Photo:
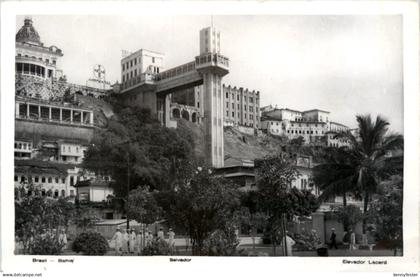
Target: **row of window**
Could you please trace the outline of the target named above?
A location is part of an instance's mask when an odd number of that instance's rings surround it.
[[[249,106],[249,112],[253,112],[254,110],[254,108],[253,106]],[[231,103],[232,109],[235,109],[235,104],[233,103]],[[226,102],[226,108],[229,108],[229,102]],[[240,107],[240,104],[237,104],[237,108],[239,111]],[[258,107],[255,107],[256,109],[257,114],[259,109]],[[248,106],[244,105],[244,109],[246,112],[246,107]]]
[[[20,143],[16,142],[15,141],[14,146],[15,149],[30,150],[32,149],[32,143],[26,143],[24,142]]]
[[[254,103],[254,99],[253,97],[249,97],[249,101],[250,103]],[[229,92],[226,92],[226,99],[229,99]],[[241,100],[240,99],[240,95],[238,93],[237,95],[237,101]],[[230,98],[235,99],[234,95],[235,97],[235,95],[233,92],[231,95],[232,97]],[[244,96],[244,101],[247,101],[247,96]],[[258,98],[256,98],[256,103],[258,102]]]
[[[66,152],[66,147],[63,145],[62,146],[62,151],[63,153]],[[76,149],[76,153],[79,153],[79,147],[77,146],[74,148]],[[68,146],[67,149],[68,151],[67,152],[71,152],[71,146]]]
[[[124,71],[136,65],[137,65],[137,60],[140,65],[141,61],[141,57],[138,57],[126,62],[127,63],[122,64],[122,71]],[[155,63],[155,57],[152,57],[152,63]]]
[[[54,190],[54,193],[51,189],[46,191],[45,189],[40,189],[42,190],[35,189],[34,191],[30,190],[29,190],[26,192],[28,196],[34,195],[39,196],[39,195],[48,197],[52,197],[56,198],[61,197],[65,197],[65,190],[61,190],[61,196],[59,190]],[[74,190],[70,190],[70,196],[74,196],[75,195],[75,191]],[[19,198],[19,195],[18,196]]]
[[[46,58],[47,59],[43,60],[43,58],[42,57],[38,57],[39,62],[40,61],[46,61],[44,62],[49,63],[50,61],[50,60]],[[56,60],[52,60],[52,64],[56,65]],[[20,53],[16,55],[19,57],[23,57],[22,56]],[[32,59],[37,59],[35,56],[31,56]],[[29,58],[29,56],[28,55],[24,55],[24,57]]]
[[[252,120],[254,119],[254,115],[253,114],[249,114],[249,119]],[[231,112],[232,116],[230,117],[235,117],[235,112]],[[244,113],[244,118],[246,119],[248,118],[246,113]],[[229,117],[229,111],[226,111],[226,116]],[[258,122],[259,117],[257,116],[255,116],[255,118]],[[240,113],[237,113],[237,117],[240,118]]]
[[[55,177],[56,178],[50,177],[43,177],[45,176],[38,177],[40,176],[31,177],[19,176],[15,175],[14,177],[14,181],[16,182],[25,183],[25,182],[32,183],[30,182],[37,183],[48,183],[65,184],[65,178],[61,178]]]
[[[287,133],[296,134],[305,134],[305,130],[287,130]],[[315,133],[312,129],[311,131],[307,130],[306,133],[307,134],[318,134],[318,132],[316,129]],[[321,131],[320,134],[324,134],[324,131]]]

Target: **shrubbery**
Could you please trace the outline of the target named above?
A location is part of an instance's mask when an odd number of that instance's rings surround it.
[[[236,251],[239,244],[239,241],[233,229],[229,229],[224,231],[220,230],[215,231],[209,238],[204,241],[204,254],[210,256],[231,256],[240,255],[240,251]]]
[[[108,242],[100,233],[94,232],[88,231],[90,232],[85,232],[78,235],[74,241],[71,249],[77,253],[81,252],[83,255],[102,256],[107,252],[108,248]]]
[[[164,240],[160,239],[154,239],[151,243],[151,244],[145,247],[143,251],[143,255],[149,256],[158,255],[169,255],[171,251],[171,250],[168,243]]]

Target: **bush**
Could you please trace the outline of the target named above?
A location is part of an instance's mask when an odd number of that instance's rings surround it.
[[[233,229],[229,229],[224,231],[220,230],[215,231],[209,238],[204,241],[204,251],[205,255],[212,256],[231,256],[240,255],[242,251],[237,251],[237,246],[240,244]]]
[[[28,254],[35,255],[59,255],[61,254],[63,245],[59,243],[56,237],[48,236],[50,235],[47,235],[43,236],[35,236],[35,238],[29,244],[29,249]]]
[[[102,256],[107,252],[108,248],[108,243],[106,239],[99,233],[89,231],[91,232],[85,232],[78,235],[74,241],[71,249],[77,253],[81,252],[83,255]]]
[[[150,245],[146,246],[143,251],[143,255],[149,256],[158,255],[169,255],[171,251],[168,243],[164,240],[157,238],[152,241]]]

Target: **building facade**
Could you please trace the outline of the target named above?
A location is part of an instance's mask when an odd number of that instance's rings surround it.
[[[105,96],[104,90],[68,83],[60,68],[60,59],[63,55],[62,50],[55,46],[46,47],[41,41],[38,33],[35,29],[31,18],[25,18],[24,24],[16,34],[15,111],[15,139],[14,146],[15,168],[14,184],[16,188],[24,188],[26,192],[54,198],[63,197],[75,198],[77,194],[77,183],[83,180],[89,180],[103,177],[85,171],[80,167],[94,132],[95,124],[93,108],[75,99],[77,94],[99,98]],[[103,191],[112,194],[110,187]]]
[[[266,106],[262,114],[261,129],[266,133],[279,136],[284,136],[290,139],[295,139],[302,137],[305,143],[311,143],[337,147],[348,145],[344,138],[339,139],[335,137],[340,132],[344,132],[349,130],[349,128],[342,124],[330,121],[330,112],[316,109],[301,112],[296,110],[287,109],[278,109],[271,106]]]

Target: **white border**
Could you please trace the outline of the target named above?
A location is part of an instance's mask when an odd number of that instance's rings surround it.
[[[76,270],[81,273],[96,273],[116,276],[123,274],[148,274],[187,275],[242,274],[258,276],[265,274],[278,274],[285,272],[322,272],[385,271],[399,273],[417,272],[419,268],[419,152],[419,109],[418,24],[418,7],[416,1],[352,2],[315,1],[311,2],[256,2],[252,1],[240,2],[229,1],[219,2],[187,2],[183,1],[161,2],[38,2],[1,2],[1,9],[1,203],[1,265],[4,272],[42,272],[44,276],[55,276],[58,272],[64,276],[71,276]],[[296,257],[284,258],[271,257],[267,258],[228,258],[192,257],[192,262],[186,264],[169,262],[167,257],[139,258],[135,257],[102,257],[98,258],[77,256],[75,264],[56,264],[57,257],[49,257],[56,262],[50,262],[46,265],[32,263],[30,256],[13,256],[14,243],[13,188],[14,89],[15,25],[16,15],[33,14],[117,14],[136,15],[158,15],[223,14],[227,15],[242,14],[329,14],[337,15],[350,14],[403,14],[404,80],[404,108],[405,154],[404,199],[404,257],[387,257],[388,265],[384,266],[352,265],[342,265],[342,258],[333,257],[325,258],[300,258]],[[373,258],[356,258],[366,261]]]

